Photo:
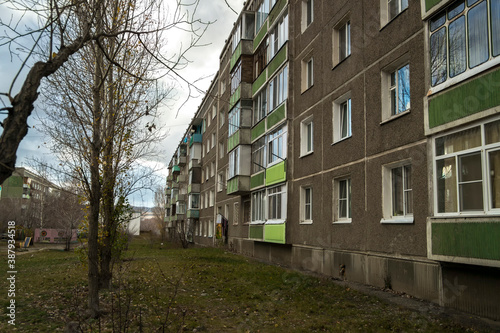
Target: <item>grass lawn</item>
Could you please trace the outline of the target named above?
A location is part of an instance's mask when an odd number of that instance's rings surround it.
[[[115,267],[113,291],[101,292],[101,305],[106,314],[98,322],[85,319],[86,292],[86,268],[80,262],[75,252],[45,251],[16,255],[17,278],[16,283],[16,327],[8,325],[6,316],[7,298],[1,297],[3,313],[0,323],[0,332],[50,332],[63,331],[67,322],[77,322],[82,332],[173,332],[181,330],[191,332],[462,332],[473,330],[445,320],[422,315],[334,283],[328,278],[318,278],[262,263],[215,248],[198,248],[184,249],[151,247],[149,242],[140,239],[134,241],[124,256],[124,261]],[[5,277],[0,284],[4,294],[9,289]],[[2,252],[1,267],[7,267],[6,253]]]

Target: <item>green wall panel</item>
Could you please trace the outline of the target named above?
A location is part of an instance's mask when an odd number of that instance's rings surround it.
[[[252,142],[256,139],[258,138],[265,133],[266,129],[265,121],[263,120],[256,125],[256,126],[252,128],[251,133],[251,138]]]
[[[264,225],[250,225],[249,228],[249,237],[250,239],[254,239],[263,240],[264,230]]]
[[[191,209],[187,211],[187,218],[199,218],[200,215],[199,210]]]
[[[500,260],[500,222],[483,223],[481,222],[469,222],[465,223],[432,223],[432,255],[438,255],[471,258],[494,260]]]
[[[445,124],[456,120],[488,109],[500,105],[500,94],[497,92],[500,87],[500,70],[490,73],[461,85],[449,91],[439,95],[429,100],[429,105],[428,109],[429,117],[429,127],[431,128]]]
[[[426,11],[428,11],[433,7],[441,2],[443,0],[425,0],[425,7]]]
[[[266,20],[259,31],[255,37],[253,43],[254,52],[256,51],[259,45],[267,33],[267,21]]]
[[[284,244],[285,244],[285,240],[286,224],[284,223],[282,224],[266,224],[264,228],[264,241],[269,242]]]
[[[234,66],[235,66],[239,59],[241,55],[242,51],[242,45],[241,40],[237,47],[232,56],[230,62],[230,70],[231,72]]]
[[[272,26],[274,22],[279,16],[279,15],[284,7],[286,6],[288,1],[286,0],[278,0],[278,1],[274,6],[271,11],[268,18],[269,22],[269,25]]]
[[[286,118],[286,102],[281,104],[278,108],[268,115],[267,120],[267,129],[271,128]]]
[[[230,100],[229,109],[231,110],[238,101],[240,99],[241,95],[241,84],[240,84],[234,93],[231,95]]]
[[[288,44],[287,42],[274,57],[269,64],[267,68],[267,72],[268,77],[272,77],[274,75],[278,68],[280,68],[287,59],[288,53]]]
[[[238,191],[239,177],[237,177],[230,179],[227,183],[227,194],[230,194]]]
[[[251,176],[250,185],[251,189],[261,186],[263,186],[265,183],[265,171],[263,171],[259,173]]]
[[[280,163],[272,166],[267,169],[266,168],[266,173],[265,177],[267,186],[276,184],[281,182],[286,181],[286,161],[284,161]]]
[[[267,79],[267,72],[265,69],[260,75],[254,82],[252,85],[252,95],[255,95],[265,83]]]
[[[229,152],[239,145],[240,141],[240,132],[238,129],[233,135],[228,138],[227,152]]]

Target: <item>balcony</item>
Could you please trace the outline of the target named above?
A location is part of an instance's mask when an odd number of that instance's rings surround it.
[[[229,152],[239,145],[250,145],[251,143],[251,129],[249,128],[241,128],[228,138],[227,151],[228,152]]]
[[[201,166],[198,159],[191,159],[189,162],[189,170],[193,170],[191,169],[196,168],[202,167]]]
[[[188,193],[200,193],[201,187],[201,185],[199,184],[189,184],[188,187]]]
[[[230,179],[227,183],[227,194],[230,195],[241,195],[248,194],[250,191],[250,176],[237,176]]]
[[[177,178],[177,183],[183,183],[187,181],[187,176],[185,175],[179,175]]]
[[[195,143],[202,143],[202,134],[200,133],[196,133],[192,134],[190,139],[189,142],[189,147],[190,147]]]
[[[187,157],[186,156],[182,156],[178,158],[178,165],[181,166],[185,166],[187,161]]]
[[[199,210],[197,209],[189,209],[187,212],[187,218],[199,218],[200,214]]]
[[[267,223],[254,224],[252,223],[249,227],[249,239],[254,240],[272,243],[285,244],[286,242],[286,223],[273,223],[265,222]]]

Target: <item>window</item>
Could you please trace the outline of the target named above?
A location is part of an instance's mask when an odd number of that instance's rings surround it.
[[[240,160],[239,156],[240,152],[240,147],[239,145],[236,149],[232,150],[229,154],[229,174],[228,179],[230,179],[238,175],[239,174],[240,166],[239,167]]]
[[[275,25],[275,26],[270,29],[268,53],[269,53],[268,60],[269,62],[276,54],[281,48],[288,40],[288,13],[285,13],[279,20]]]
[[[268,211],[268,220],[282,220],[286,219],[286,186],[283,185],[267,189]]]
[[[210,174],[210,166],[207,166],[205,173],[206,178],[205,178],[207,182],[209,180]]]
[[[388,69],[382,72],[382,104],[383,120],[385,120],[409,110],[410,110],[410,71],[409,64],[401,66],[396,66]]]
[[[234,108],[229,112],[228,117],[228,136],[232,135],[238,131],[240,126],[240,108],[241,110],[240,102],[238,102]]]
[[[302,91],[305,91],[313,86],[314,81],[313,64],[313,58],[311,57],[306,60],[302,62]]]
[[[224,176],[224,172],[219,172],[217,178],[217,191],[219,192],[223,191],[224,187],[225,187]]]
[[[264,190],[252,193],[251,198],[251,205],[252,209],[251,216],[251,221],[254,222],[261,222],[265,221],[265,215],[264,217],[265,209],[265,190]]]
[[[497,64],[500,51],[500,0],[470,1],[463,0],[454,2],[429,20],[430,36],[431,85],[436,86],[447,81],[453,83],[460,79],[452,79],[463,74],[467,76],[475,74],[480,68],[475,71],[473,69],[488,62],[487,67]],[[470,75],[464,74],[470,71]]]
[[[435,213],[440,214],[488,214],[500,212],[500,121],[498,120],[435,139]]]
[[[186,213],[186,206],[184,202],[180,201],[179,201],[177,202],[176,203],[176,214],[178,215],[182,215]]]
[[[211,122],[211,118],[209,114],[208,113],[206,118],[207,124],[207,128],[210,127]]]
[[[265,170],[266,164],[266,137],[262,137],[252,144],[252,173],[256,173],[260,171]]]
[[[412,166],[407,162],[401,162],[383,167],[383,216],[382,223],[413,223],[413,202],[412,179]]]
[[[408,7],[408,0],[387,0],[388,17],[390,21],[391,20]]]
[[[310,117],[305,120],[301,122],[301,156],[303,156],[313,152],[313,121],[312,117]]]
[[[224,157],[224,142],[219,142],[219,159]]]
[[[198,193],[193,193],[189,195],[189,209],[200,209],[200,194]]]
[[[269,4],[268,0],[263,0],[259,6],[257,10],[256,21],[256,32],[258,32],[262,26],[266,19],[269,13]]]
[[[239,222],[239,203],[237,202],[235,202],[234,205],[233,223],[233,225],[237,225]]]
[[[236,28],[232,36],[232,50],[233,54],[239,44],[241,39],[242,31],[241,21],[238,21]]]
[[[208,237],[213,237],[214,226],[214,222],[215,221],[209,220],[208,225]]]
[[[314,16],[313,9],[313,0],[306,0],[302,1],[302,31],[304,31],[313,21]]]
[[[334,222],[351,222],[351,178],[345,178],[336,180],[335,179],[334,186],[334,195],[335,201]]]
[[[274,78],[270,80],[268,88],[269,92],[269,108],[268,112],[270,113],[283,103],[287,99],[288,87],[288,66],[286,65]]]
[[[267,115],[267,89],[263,89],[260,93],[258,93],[257,97],[254,101],[253,116],[253,122],[254,126],[256,124]]]
[[[211,148],[214,148],[215,146],[216,138],[216,134],[214,133],[216,132],[212,133],[211,138]]]
[[[350,21],[345,19],[334,28],[333,37],[333,48],[334,46],[333,55],[333,64],[334,66],[341,62],[348,57],[351,53],[351,40]]]
[[[208,205],[209,201],[209,193],[207,192],[205,192],[205,208],[209,208],[209,203]]]
[[[212,108],[212,119],[216,117],[217,113],[217,109],[216,105],[213,105]]]
[[[220,128],[224,125],[225,121],[225,115],[224,111],[221,111],[219,114],[219,128]]]
[[[352,136],[351,125],[351,98],[344,98],[334,103],[333,128],[334,134],[333,132],[334,143],[345,139]]]
[[[269,165],[281,162],[286,158],[287,154],[287,148],[286,146],[287,142],[286,138],[287,134],[287,130],[286,126],[283,126],[268,135],[268,161]]]
[[[220,83],[220,93],[221,95],[225,93],[226,89],[226,86],[225,81],[223,78],[222,81]]]
[[[238,63],[231,74],[231,95],[233,95],[240,85],[241,84],[242,66],[241,61],[238,62]]]
[[[304,223],[312,223],[312,187],[308,186],[306,187],[301,187],[301,222]]]
[[[215,173],[215,169],[216,169],[215,165],[215,161],[212,161],[211,164],[211,175],[209,176],[214,177]]]
[[[213,207],[214,205],[214,198],[215,200],[214,190],[210,190],[209,195],[209,207]]]

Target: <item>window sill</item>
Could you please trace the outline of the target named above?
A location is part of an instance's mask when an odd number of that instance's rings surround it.
[[[283,219],[277,219],[275,220],[269,220],[265,222],[266,225],[275,224],[283,224],[287,221]]]
[[[314,87],[314,84],[311,85],[311,86],[304,88],[301,92],[301,94],[304,94],[310,90]]]
[[[382,218],[380,221],[381,224],[413,224],[414,222],[414,218],[413,216],[409,216],[405,217],[406,216],[402,216],[400,217],[394,217],[386,219]]]
[[[344,219],[346,220],[341,220],[333,221],[332,224],[350,224],[352,223],[352,219]]]
[[[303,158],[313,154],[314,151],[310,151],[305,153],[304,153],[299,156],[299,158]]]
[[[352,137],[352,135],[345,137],[333,142],[331,145],[332,145],[332,146],[344,141]]]
[[[308,220],[304,221],[300,221],[300,224],[303,225],[312,225],[313,223],[313,221],[311,220]]]
[[[380,121],[380,125],[384,125],[385,124],[393,121],[410,113],[411,111],[411,109],[409,109],[395,115],[391,115],[389,118],[385,119],[381,122]]]

